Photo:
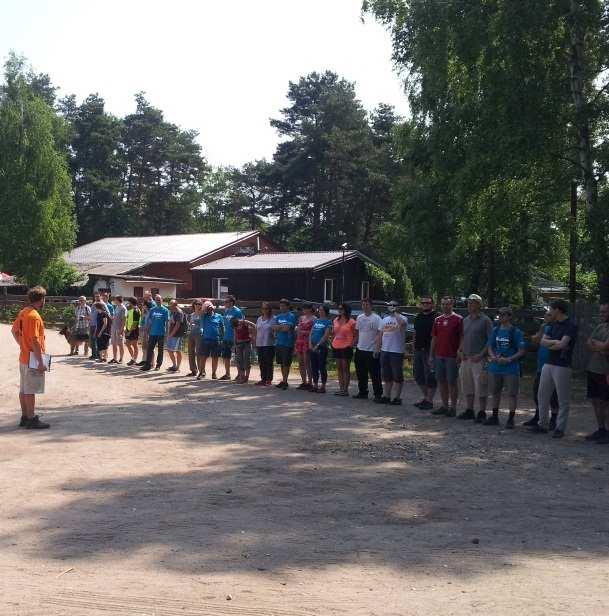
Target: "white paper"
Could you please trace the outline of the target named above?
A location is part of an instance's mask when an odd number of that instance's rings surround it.
[[[52,356],[48,354],[42,353],[42,358],[43,364],[47,371],[50,370],[51,360]],[[38,369],[38,361],[34,353],[30,351],[29,367],[33,369]]]

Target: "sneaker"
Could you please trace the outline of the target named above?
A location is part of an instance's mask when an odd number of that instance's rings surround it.
[[[505,428],[508,429],[514,429],[514,416],[510,415],[505,425]]]
[[[450,407],[447,412],[446,415],[448,417],[456,417],[456,409],[451,407]]]
[[[211,380],[217,380],[218,377],[217,376],[215,373],[213,373],[211,378],[213,379]],[[205,376],[205,372],[203,372],[203,376]]]
[[[25,426],[26,429],[46,429],[50,428],[50,424],[40,421],[38,415],[34,415],[31,419],[28,420]]]
[[[231,378],[230,375],[226,374],[225,374],[218,379],[219,380],[224,380],[222,381],[229,380],[230,382]]]
[[[449,410],[445,407],[442,406],[437,409],[431,411],[431,414],[434,415],[438,416],[443,415],[447,415],[448,411]]]
[[[308,384],[306,383],[302,383],[296,387],[296,390],[308,390],[309,388]]]
[[[499,419],[497,415],[492,415],[486,419],[483,424],[483,425],[490,426],[496,426],[500,425]]]
[[[148,371],[152,368],[150,366],[146,365],[142,365],[140,369],[142,371]]]
[[[597,429],[596,431],[586,436],[585,435],[585,440],[588,441],[597,441],[602,437],[608,434],[608,432],[604,429]]]
[[[323,394],[327,393],[326,392],[326,388],[325,385],[322,385],[318,387],[316,393]]]
[[[552,431],[556,429],[557,420],[557,416],[556,415],[552,415],[550,419],[549,426],[549,430]]]
[[[393,398],[395,399],[391,400],[389,404],[392,405],[402,405],[402,400],[398,398]]]
[[[484,424],[485,420],[486,422],[487,416],[486,411],[485,411],[480,410],[476,416],[475,421],[476,423],[480,423]]]
[[[545,434],[549,431],[548,430],[542,426],[538,424],[532,425],[529,429],[530,432],[536,434]]]
[[[190,371],[187,376],[197,376],[198,373],[195,371]]]
[[[25,415],[22,415],[20,420],[19,427],[21,428],[26,427],[28,419],[27,418]]]
[[[107,363],[112,364],[116,364],[118,363],[116,359],[112,358],[114,359],[112,359]]]
[[[178,370],[177,366],[171,366],[167,368],[168,373],[169,372],[177,372]]]
[[[522,425],[526,427],[531,427],[537,425],[538,425],[539,421],[538,417],[536,414],[535,416],[528,420],[524,422],[523,423]]]
[[[596,440],[596,444],[609,444],[609,432],[605,431],[605,433],[600,437]]]
[[[430,401],[423,401],[418,408],[419,408],[422,410],[431,410],[435,407],[433,407],[433,403]]]
[[[466,409],[466,410],[457,416],[457,419],[466,420],[474,420],[475,418],[475,414],[473,410],[471,409]]]
[[[310,391],[313,393],[319,393],[318,388],[319,390],[318,386],[314,385],[312,385]]]
[[[374,399],[374,402],[380,404],[389,404],[390,402],[390,398],[388,397],[382,396],[382,397]]]
[[[144,360],[145,361],[141,361],[136,364],[136,365],[140,367],[146,365],[146,361]]]
[[[552,438],[554,438],[558,439],[564,437],[564,432],[558,429],[555,429],[552,434]]]
[[[160,371],[161,367],[160,365],[156,366],[155,366],[154,370],[156,371]]]
[[[365,394],[360,392],[360,393],[357,394],[352,396],[354,399],[368,399],[368,395],[366,392]]]
[[[136,362],[134,360],[130,360],[126,365],[128,366],[132,366],[135,365]]]
[[[422,408],[421,407],[426,401],[427,400],[423,399],[418,402],[417,402],[412,405],[418,408]]]
[[[265,386],[272,386],[272,380],[269,380],[264,383]]]
[[[266,381],[261,380],[257,382],[254,384],[257,386],[262,386],[266,385]]]

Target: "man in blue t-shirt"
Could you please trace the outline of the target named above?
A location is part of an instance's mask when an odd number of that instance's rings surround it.
[[[275,334],[275,347],[276,361],[280,365],[282,374],[282,381],[275,386],[281,389],[288,389],[288,379],[292,361],[295,338],[294,334],[296,323],[296,316],[290,310],[290,302],[286,299],[281,299],[279,303],[280,311],[274,318],[273,325],[273,330]]]
[[[526,352],[526,347],[523,332],[512,324],[512,310],[508,308],[501,308],[498,313],[500,323],[492,329],[488,343],[488,354],[490,361],[488,368],[488,389],[493,397],[492,416],[487,418],[483,425],[499,425],[499,410],[502,392],[505,388],[509,401],[509,416],[505,427],[513,430],[520,378],[520,361]]]
[[[523,423],[524,426],[529,427],[537,425],[539,421],[539,399],[538,395],[540,379],[542,370],[549,356],[549,349],[540,345],[540,342],[544,335],[549,333],[551,329],[552,316],[548,308],[544,314],[543,321],[537,333],[531,337],[531,342],[538,347],[537,356],[537,366],[536,375],[533,384],[533,395],[536,407],[535,413],[533,417]],[[551,410],[550,429],[555,430],[558,411],[558,399],[555,389],[552,395],[550,404]]]
[[[223,317],[224,331],[221,349],[221,353],[224,363],[225,374],[218,380],[230,380],[230,361],[232,352],[234,345],[234,332],[232,322],[234,318],[241,320],[244,316],[240,308],[236,307],[236,298],[230,294],[224,301],[224,310]]]
[[[155,346],[158,346],[157,358],[156,363],[155,370],[160,370],[163,360],[164,346],[164,342],[167,331],[167,327],[170,317],[170,313],[167,307],[157,300],[156,305],[150,307],[147,318],[146,326],[148,330],[148,344],[147,348],[146,363],[140,368],[143,372],[150,370],[152,366],[153,355]]]

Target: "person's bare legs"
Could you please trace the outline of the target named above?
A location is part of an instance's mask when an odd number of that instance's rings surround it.
[[[307,378],[307,382],[311,387],[313,383],[312,374],[311,354],[310,350],[307,350],[305,356],[306,354],[306,362]]]
[[[21,411],[23,417],[27,417],[27,405],[25,399],[25,394],[24,394],[20,392],[19,394],[19,398]]]
[[[384,381],[383,386],[383,397],[387,399],[391,399],[392,389],[393,385],[393,381]]]
[[[197,355],[196,359],[197,363],[198,373],[198,378],[199,378],[205,375],[207,356],[199,355]],[[212,361],[213,363],[213,358]]]
[[[119,340],[118,344],[119,356],[119,362],[122,362],[124,358],[124,343],[122,337]]]
[[[336,361],[337,369],[337,373],[339,389],[340,393],[345,391],[344,382],[344,367],[345,359],[337,359]]]
[[[298,352],[299,369],[301,380],[303,385],[307,383],[307,375],[306,356],[306,352]]]
[[[230,358],[223,358],[223,360],[225,375],[230,376],[231,371]]]
[[[181,351],[177,351],[176,353],[176,357],[177,369],[179,371],[181,366],[182,358],[182,353]]]
[[[344,377],[343,375],[344,391],[348,392],[350,384],[351,377],[350,364],[350,360],[344,360]]]
[[[599,430],[609,430],[609,402],[603,400],[597,399],[592,399],[592,403],[594,410]]]
[[[24,415],[25,415],[27,419],[32,419],[35,414],[35,394],[20,394],[20,401],[23,400],[23,404],[22,411]]]
[[[445,409],[449,409],[449,387],[448,382],[444,381],[440,381],[439,386],[442,403],[442,405]]]
[[[174,351],[168,350],[168,352],[170,359],[172,363],[172,368],[176,369],[177,368],[176,363],[176,354]]]
[[[455,409],[457,408],[458,396],[458,387],[456,383],[454,384],[450,384],[448,385],[449,393],[451,404],[450,408]]]
[[[212,368],[212,377],[216,375],[218,363],[218,357],[216,356],[212,356],[211,362]]]

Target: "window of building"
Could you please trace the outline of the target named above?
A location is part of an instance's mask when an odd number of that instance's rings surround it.
[[[370,289],[370,285],[369,281],[362,281],[361,286],[361,299],[369,298]]]
[[[324,302],[334,302],[334,279],[329,279],[325,278],[324,281]]]
[[[218,299],[224,299],[229,295],[228,278],[212,278],[212,282],[211,297]]]
[[[157,288],[151,288],[151,293],[153,297],[158,294],[160,294],[160,290]]]
[[[143,291],[144,291],[143,287],[139,287],[138,286],[134,287],[134,296],[137,298],[142,298],[143,296]]]

